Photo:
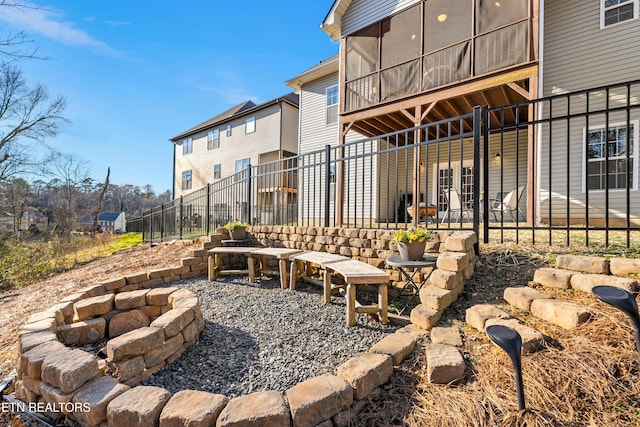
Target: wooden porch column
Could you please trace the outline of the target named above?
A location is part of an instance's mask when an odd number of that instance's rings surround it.
[[[537,144],[535,136],[535,125],[529,125],[527,131],[528,146],[527,151],[528,155],[527,164],[527,198],[526,221],[526,226],[531,226],[535,224],[535,206],[537,202],[536,198],[537,190],[536,172],[537,164]],[[538,76],[536,74],[531,76],[529,83],[530,101],[538,98]],[[528,107],[529,122],[533,122],[537,115],[536,104],[530,103]]]
[[[336,180],[335,189],[336,193],[335,208],[335,214],[336,216],[335,221],[337,227],[342,227],[344,224],[344,202],[345,198],[344,195],[345,187],[344,164],[344,155],[345,151],[344,146],[347,134],[350,128],[350,125],[345,125],[341,122],[339,136],[339,147],[336,153]]]
[[[420,178],[421,180],[420,171],[420,148],[418,145],[420,138],[420,130],[416,129],[414,132],[414,153],[413,176],[413,209],[412,226],[418,226],[420,221],[419,209],[420,205]],[[421,105],[416,105],[414,113],[414,126],[416,127],[420,126],[422,117],[421,112]]]

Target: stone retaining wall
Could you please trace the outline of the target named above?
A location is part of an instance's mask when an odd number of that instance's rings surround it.
[[[60,408],[81,426],[144,426],[151,425],[232,426],[243,425],[346,426],[360,413],[366,402],[392,374],[394,365],[398,365],[413,352],[418,339],[437,322],[443,310],[454,301],[462,291],[464,280],[471,276],[477,259],[473,249],[476,239],[475,233],[465,231],[447,232],[435,231],[426,251],[440,254],[435,269],[418,272],[417,281],[424,274],[432,274],[420,295],[421,303],[410,315],[413,323],[384,338],[365,353],[357,355],[338,367],[335,374],[326,374],[302,382],[283,393],[272,391],[259,392],[231,399],[222,395],[190,390],[181,391],[173,395],[161,387],[133,386],[180,357],[185,348],[194,343],[204,324],[197,297],[188,290],[173,288],[152,288],[172,281],[205,275],[207,271],[207,249],[219,246],[226,235],[219,233],[203,240],[203,249],[194,251],[193,257],[183,259],[181,266],[101,282],[71,295],[49,309],[31,316],[20,332],[16,393],[23,401],[73,405]],[[392,231],[305,227],[259,227],[250,227],[250,235],[263,245],[323,251],[345,255],[384,269],[384,259],[397,253]],[[71,345],[93,343],[107,338],[104,362],[86,351],[66,347],[59,339]],[[394,287],[404,286],[399,271],[388,269]],[[87,412],[77,411],[78,407],[91,408]]]
[[[44,402],[66,413],[81,425],[96,426],[106,421],[106,406],[114,398],[179,358],[185,349],[194,344],[198,335],[204,328],[204,321],[197,296],[189,290],[174,287],[148,288],[173,281],[206,274],[206,250],[194,251],[194,256],[182,260],[182,267],[173,267],[101,282],[83,289],[65,298],[47,310],[32,315],[21,328],[19,334],[19,355],[16,366],[16,396],[26,402]],[[78,348],[71,348],[64,345],[100,347],[101,343],[106,344],[101,351],[105,357],[101,359],[91,352]],[[92,409],[88,412],[77,411],[78,406],[87,403]]]

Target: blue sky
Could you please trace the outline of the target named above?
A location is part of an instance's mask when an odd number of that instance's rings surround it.
[[[172,149],[170,138],[243,101],[264,102],[292,91],[283,82],[336,53],[339,49],[319,27],[332,4],[331,0],[295,0],[277,1],[251,0],[240,2],[206,1],[103,1],[52,0],[48,2],[21,2],[35,7],[22,12],[0,6],[0,25],[10,31],[25,30],[39,50],[37,54],[51,58],[47,60],[27,60],[20,63],[28,82],[45,84],[52,96],[64,95],[69,103],[65,114],[71,122],[57,138],[47,141],[61,152],[72,153],[88,161],[92,177],[99,181],[105,178],[107,166],[111,166],[111,182],[117,184],[152,185],[157,193],[171,189]]]

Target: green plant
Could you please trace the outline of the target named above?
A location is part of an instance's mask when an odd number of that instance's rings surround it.
[[[248,228],[249,224],[245,222],[237,221],[230,221],[223,226],[226,230],[232,231],[244,228]]]
[[[431,233],[427,230],[423,228],[419,227],[412,227],[403,230],[399,230],[394,233],[394,241],[399,242],[405,243],[420,242],[425,242],[431,239]]]

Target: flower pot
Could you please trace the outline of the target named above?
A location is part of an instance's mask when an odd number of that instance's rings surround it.
[[[399,242],[397,243],[398,249],[401,258],[405,261],[414,261],[419,260],[423,258],[426,245],[426,241],[419,242],[417,241],[409,243]]]
[[[240,228],[233,230],[229,230],[230,238],[232,240],[241,240],[246,239],[247,235],[246,234],[246,228]]]

